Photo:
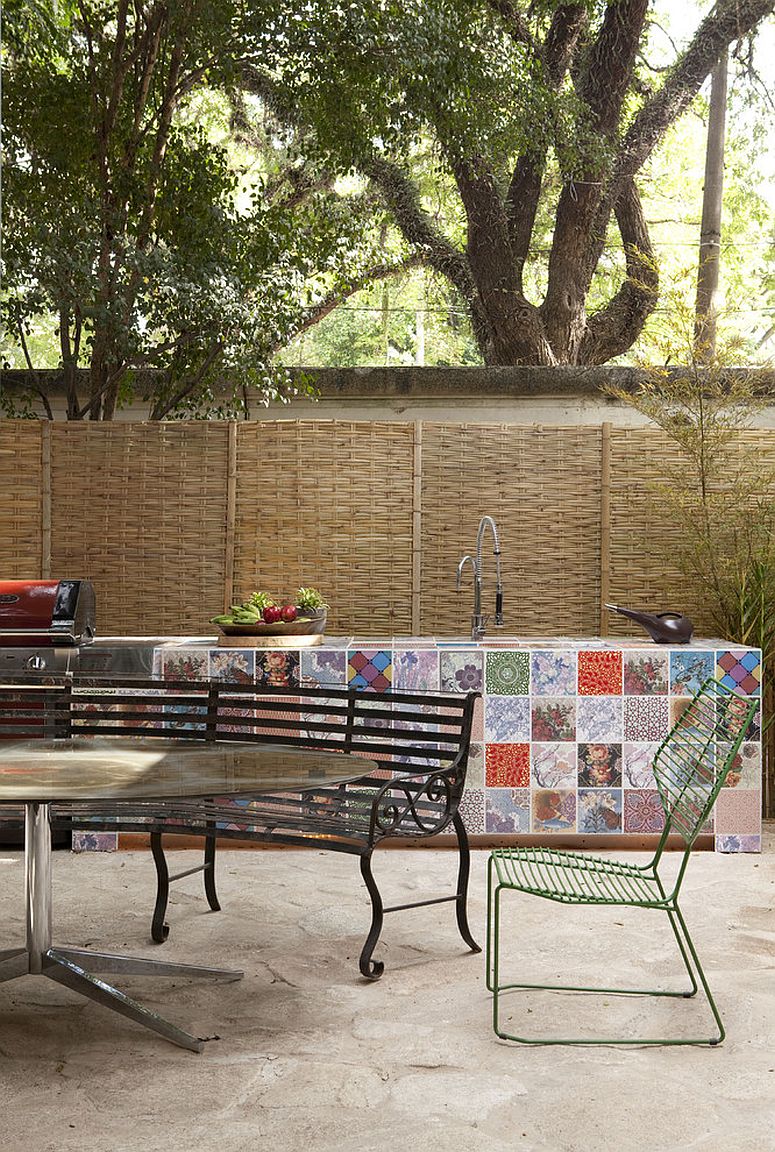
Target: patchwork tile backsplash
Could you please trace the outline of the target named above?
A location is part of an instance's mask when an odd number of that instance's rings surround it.
[[[519,647],[426,639],[331,639],[327,645],[300,651],[193,647],[161,650],[157,664],[162,676],[187,679],[213,678],[274,684],[456,692],[479,691],[484,696],[476,711],[466,793],[460,809],[470,834],[539,834],[548,841],[561,832],[590,836],[622,833],[658,835],[665,823],[651,764],[659,744],[703,680],[712,675],[744,696],[761,696],[761,653],[757,650],[726,647],[712,640],[672,649],[636,641],[555,639],[534,640]],[[712,825],[717,850],[724,852],[760,851],[761,719],[750,728],[714,810]]]

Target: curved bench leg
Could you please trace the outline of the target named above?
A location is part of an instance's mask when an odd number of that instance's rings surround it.
[[[162,844],[162,834],[154,831],[150,836],[150,844],[157,875],[157,892],[151,925],[151,936],[153,941],[157,943],[163,943],[169,935],[169,927],[164,920],[169,897],[169,872]]]
[[[456,914],[459,931],[465,943],[475,952],[481,952],[481,948],[474,939],[470,930],[467,914],[467,902],[468,884],[470,872],[470,848],[466,830],[460,814],[456,811],[453,822],[458,841],[459,857],[458,879],[457,884]]]
[[[216,835],[206,835],[204,851],[204,881],[205,893],[211,910],[216,911],[222,910],[219,902],[216,889],[215,876]]]
[[[372,921],[370,929],[359,959],[359,967],[363,976],[371,980],[378,980],[384,972],[384,963],[380,961],[373,961],[371,957],[381,932],[383,921],[383,902],[371,870],[371,853],[360,856],[360,866],[361,874],[368,890],[372,904]]]

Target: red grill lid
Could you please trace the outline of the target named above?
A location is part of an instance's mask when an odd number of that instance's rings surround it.
[[[25,645],[33,643],[68,644],[73,645],[90,642],[94,635],[95,615],[94,589],[89,580],[0,580],[0,645]]]

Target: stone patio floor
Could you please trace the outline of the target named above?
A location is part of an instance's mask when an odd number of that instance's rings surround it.
[[[696,855],[688,869],[682,905],[727,1027],[727,1041],[721,1048],[527,1048],[501,1042],[492,1034],[483,958],[463,949],[450,904],[388,916],[377,954],[387,965],[381,981],[367,984],[358,974],[357,959],[370,915],[356,859],[323,852],[222,851],[218,860],[222,913],[209,913],[196,875],[173,889],[170,940],[161,948],[148,943],[154,869],[148,852],[54,856],[54,934],[56,942],[245,969],[244,981],[226,984],[117,977],[118,986],[208,1042],[202,1055],[191,1054],[51,982],[30,977],[0,985],[0,1147],[3,1152],[162,1152],[408,1151],[513,1152],[665,1152],[669,1150],[759,1152],[775,1149],[775,829],[769,827],[762,856]],[[512,896],[507,921],[511,962],[524,979],[586,978],[610,985],[630,979],[680,984],[681,976],[666,918],[642,911],[567,909],[534,898]],[[704,1002],[554,996],[514,1002],[514,1027],[567,1029],[709,1031]],[[452,881],[455,855],[443,849],[378,853],[374,867],[389,903],[420,899]],[[24,939],[22,855],[0,851],[0,903],[6,948]],[[474,852],[470,921],[483,943],[486,851]],[[172,862],[176,870],[197,862],[197,854],[177,852]]]

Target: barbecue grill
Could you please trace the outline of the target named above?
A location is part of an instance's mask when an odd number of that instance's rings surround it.
[[[87,580],[0,580],[0,674],[25,672],[60,674],[78,670],[80,648],[93,642],[95,631],[95,597],[92,583]]]

